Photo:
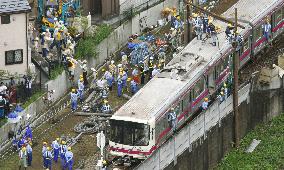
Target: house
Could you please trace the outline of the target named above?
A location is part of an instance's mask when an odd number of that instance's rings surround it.
[[[4,70],[11,74],[15,74],[16,73],[21,75],[26,74],[27,71],[31,62],[31,56],[29,51],[28,40],[28,14],[31,9],[27,0],[0,0],[0,59],[0,70]]]
[[[98,16],[103,17],[101,18],[106,18],[114,16],[119,14],[119,6],[120,0],[81,0],[81,5],[83,10],[83,14],[87,16],[90,11],[91,15]]]

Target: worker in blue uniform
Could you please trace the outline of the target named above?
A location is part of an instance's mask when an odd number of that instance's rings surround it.
[[[138,91],[138,85],[133,79],[130,83],[131,87],[131,91],[133,95],[134,94]]]
[[[73,162],[74,164],[73,158],[73,154],[71,150],[71,147],[68,147],[68,151],[65,153],[66,163],[64,169],[67,168],[68,170],[72,170],[73,168]]]
[[[77,94],[75,89],[72,89],[71,94],[71,108],[72,112],[76,110],[77,108],[77,106],[78,94]]]
[[[28,145],[26,147],[27,155],[27,165],[30,166],[31,166],[32,162],[32,143],[30,142],[26,144]]]
[[[173,130],[175,133],[176,129],[176,122],[177,124],[176,119],[176,114],[174,110],[174,108],[171,108],[170,112],[168,114],[168,121],[169,125]]]
[[[43,142],[42,152],[43,162],[44,167],[46,168],[46,163],[45,154],[47,150],[47,142]]]
[[[49,169],[50,170],[51,170],[52,162],[52,157],[51,148],[49,147],[47,147],[47,150],[44,155],[45,160],[44,167]]]
[[[108,114],[110,114],[111,110],[111,109],[110,105],[109,105],[107,100],[104,100],[104,104],[103,104],[101,109],[103,113]]]
[[[120,96],[121,98],[122,94],[123,83],[120,75],[119,74],[117,81],[117,94],[119,98]]]
[[[122,87],[125,88],[127,87],[127,82],[128,76],[126,72],[124,71],[123,70],[122,79],[121,77],[122,83]]]
[[[62,141],[60,148],[60,153],[61,167],[64,168],[65,164],[65,154],[67,150],[66,142],[64,141]]]
[[[112,72],[106,71],[104,75],[104,77],[107,81],[108,86],[110,91],[112,91],[113,82],[114,78],[112,74],[110,73]]]
[[[262,25],[264,37],[265,37],[267,43],[270,43],[271,29],[271,24],[269,23],[269,19],[267,18],[265,23],[266,24]]]
[[[53,158],[56,163],[58,162],[58,158],[60,149],[59,138],[58,138],[52,142],[52,145],[54,157]]]
[[[32,130],[30,126],[28,124],[26,130],[25,134],[25,138],[30,138],[32,141]]]
[[[80,78],[80,81],[78,83],[78,95],[80,99],[81,104],[83,101],[84,87],[84,79],[82,78]]]
[[[208,98],[205,98],[202,104],[202,110],[207,110],[208,106],[209,102],[208,104]]]

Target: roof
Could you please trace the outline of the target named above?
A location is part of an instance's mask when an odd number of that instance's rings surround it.
[[[175,94],[184,84],[184,82],[166,78],[157,78],[155,77],[149,82],[140,90],[125,104],[115,113],[115,116],[126,117],[133,117],[133,118],[146,120],[151,118],[152,117],[153,117],[156,112],[155,110],[163,107],[167,100],[172,99],[170,98],[174,97],[169,94]]]
[[[31,9],[27,0],[0,0],[0,14],[11,13],[12,13],[29,12]]]
[[[280,3],[282,1],[280,0],[240,0],[222,15],[232,19],[235,17],[235,8],[239,9],[238,10],[238,18],[239,20],[243,20],[253,22],[254,19],[260,15],[262,15],[266,8],[272,6],[272,4]],[[251,4],[255,4],[256,5],[251,5]]]

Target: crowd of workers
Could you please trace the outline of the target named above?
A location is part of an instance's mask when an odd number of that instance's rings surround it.
[[[56,138],[56,140],[52,141],[51,145],[49,146],[47,142],[43,142],[42,152],[43,166],[45,168],[51,170],[52,168],[52,162],[57,163],[60,158],[60,164],[62,169],[66,169],[71,170],[73,169],[74,160],[73,159],[73,153],[70,146],[67,145],[66,141],[59,138]]]
[[[24,76],[22,77],[23,81],[19,81],[17,84],[13,77],[10,78],[8,82],[7,80],[6,83],[2,82],[0,84],[0,119],[7,117],[11,110],[11,106],[23,101],[27,100],[32,94],[32,82],[33,80],[31,76]]]
[[[72,147],[68,147],[66,141],[59,138],[55,139],[57,140],[52,141],[51,145],[49,146],[47,142],[43,142],[42,153],[43,164],[43,168],[50,170],[52,169],[52,162],[58,163],[59,158],[60,158],[61,168],[64,169],[72,170],[74,161],[73,158],[73,154],[71,148]],[[16,140],[16,137],[13,141],[13,145],[15,149],[19,152],[19,169],[23,168],[27,169],[28,166],[32,166],[33,154],[32,143],[33,139],[32,130],[30,126],[28,125],[25,130],[25,131],[24,135],[19,139],[21,140]]]

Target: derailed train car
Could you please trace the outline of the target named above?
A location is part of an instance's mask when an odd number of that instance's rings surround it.
[[[232,58],[234,51],[233,47],[226,39],[224,29],[228,25],[222,22],[216,21],[213,25],[218,25],[222,27],[223,32],[218,35],[219,46],[215,47],[208,43],[203,44],[200,40],[194,39],[171,61],[167,65],[163,71],[149,82],[112,116],[110,122],[111,126],[110,147],[110,152],[112,155],[122,157],[127,155],[139,159],[144,159],[162,144],[173,132],[167,121],[167,114],[171,108],[175,108],[178,122],[177,127],[181,127],[185,121],[189,121],[197,113],[203,101],[209,94],[213,95],[220,89],[222,84],[227,81],[231,74]],[[238,8],[239,21],[238,22],[247,28],[241,30],[240,33],[243,37],[243,44],[239,54],[240,68],[245,65],[248,61],[268,45],[263,34],[263,24],[268,16],[272,27],[272,40],[284,32],[284,0],[241,0],[222,15],[233,20],[234,12],[234,7]]]

